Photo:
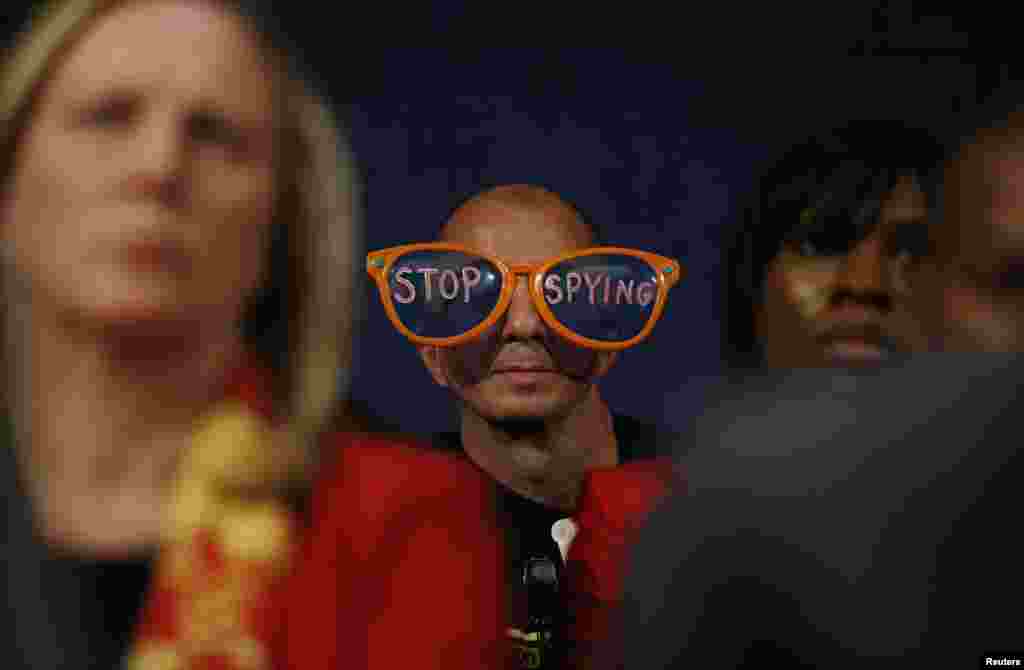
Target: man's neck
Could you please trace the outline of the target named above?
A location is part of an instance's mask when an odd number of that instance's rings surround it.
[[[591,469],[615,466],[618,461],[618,450],[610,411],[594,387],[585,399],[565,416],[539,421],[532,425],[527,422],[491,422],[480,417],[467,408],[463,409],[461,433],[463,447],[468,457],[500,483],[519,494],[544,505],[570,512],[575,510],[585,473]]]
[[[183,449],[188,446],[195,421],[220,391],[228,366],[238,359],[239,339],[232,333],[212,334],[170,324],[159,333],[141,333],[126,329],[115,332],[83,329],[46,317],[30,319],[28,327],[15,337],[14,354],[22,357],[12,380],[16,398],[14,410],[22,460],[44,532],[51,542],[80,549],[104,551],[152,543],[157,537],[165,503]]]

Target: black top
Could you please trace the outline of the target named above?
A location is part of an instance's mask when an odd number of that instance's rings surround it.
[[[552,535],[552,525],[571,514],[544,505],[524,497],[495,481],[495,489],[499,519],[505,532],[507,589],[509,612],[509,627],[524,634],[547,630],[557,637],[565,624],[566,613],[561,605],[559,586],[562,582],[564,566],[560,551]],[[613,414],[613,428],[618,446],[620,463],[652,458],[664,454],[679,443],[675,435],[664,429],[628,416]],[[534,669],[555,667],[560,663],[557,656],[565,648],[554,640],[548,650],[533,649],[534,659],[523,658],[522,666]],[[454,432],[436,434],[433,441],[436,448],[464,455],[460,435]]]
[[[709,667],[946,668],[986,667],[983,655],[1024,654],[1021,614],[1024,586],[1018,543],[1022,497],[1021,402],[1024,357],[945,354],[874,370],[830,370],[789,372],[752,379],[695,423],[696,444],[688,456],[688,492],[654,512],[638,543],[626,587],[626,658],[635,659],[628,667],[649,669]]]
[[[0,656],[4,668],[59,670],[64,668],[108,670],[119,667],[131,641],[151,573],[152,558],[145,556],[115,560],[98,560],[79,556],[59,555],[41,542],[33,522],[30,503],[21,484],[17,459],[10,441],[10,431],[0,427],[0,498],[3,508],[3,579],[0,583],[7,608],[0,623]]]
[[[90,651],[88,657],[96,668],[117,668],[130,647],[151,577],[153,560],[145,556],[121,559],[97,559],[66,555],[52,557],[46,568],[53,582],[66,584],[68,589],[77,590],[80,615],[77,624],[84,634]]]

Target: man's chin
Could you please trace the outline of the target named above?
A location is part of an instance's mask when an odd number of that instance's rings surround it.
[[[490,422],[511,421],[546,421],[566,415],[583,396],[575,385],[563,384],[554,384],[524,388],[500,383],[492,376],[477,386],[455,387],[456,393],[464,404],[476,414]]]
[[[546,421],[564,414],[567,408],[567,403],[548,399],[531,398],[515,401],[508,401],[497,403],[490,403],[486,406],[479,406],[473,408],[491,423],[521,423],[526,424]]]

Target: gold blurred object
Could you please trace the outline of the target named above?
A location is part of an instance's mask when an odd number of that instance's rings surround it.
[[[272,501],[264,501],[245,504],[231,503],[231,509],[227,509],[217,529],[219,539],[222,544],[225,555],[228,560],[255,562],[269,562],[291,543],[292,530],[287,522],[283,506]],[[285,563],[275,564],[275,568],[284,569],[288,567]]]
[[[126,666],[127,670],[186,670],[182,657],[172,645],[164,644],[153,644],[146,647],[130,658]]]
[[[301,486],[312,466],[313,450],[297,442],[303,439],[313,439],[310,434],[295,430],[295,426],[274,428],[238,401],[234,404],[206,417],[198,427],[195,439],[196,444],[183,468],[190,474],[184,478],[204,482],[224,491],[223,495],[242,497],[275,497],[291,483]]]
[[[173,601],[172,613],[166,611],[161,615],[173,617],[175,635],[163,629],[140,641],[129,667],[136,670],[166,670],[191,668],[200,659],[214,657],[226,659],[235,670],[264,670],[270,667],[269,653],[254,635],[252,617],[290,566],[294,536],[291,513],[286,502],[269,495],[257,496],[242,495],[228,485],[240,471],[243,477],[259,477],[261,468],[273,467],[280,436],[260,415],[240,402],[226,402],[200,422],[179,473],[165,543],[153,587],[159,602]]]

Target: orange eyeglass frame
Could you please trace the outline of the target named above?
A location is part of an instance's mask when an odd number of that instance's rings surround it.
[[[367,256],[367,273],[375,280],[387,316],[401,334],[416,344],[443,347],[454,346],[472,340],[497,323],[509,308],[516,289],[518,276],[528,276],[527,286],[532,303],[538,314],[548,327],[564,339],[579,346],[604,351],[619,351],[633,346],[648,337],[664,310],[669,290],[681,279],[684,270],[678,261],[645,251],[619,247],[592,247],[560,255],[537,265],[508,265],[498,258],[461,245],[446,243],[418,243],[387,248],[371,252]],[[642,260],[651,267],[657,277],[657,294],[651,314],[641,331],[629,340],[617,342],[590,339],[573,332],[558,321],[544,299],[542,285],[543,277],[553,267],[568,260],[606,254],[624,255]],[[395,262],[404,255],[423,251],[445,251],[462,253],[483,259],[494,265],[502,274],[502,286],[498,301],[492,311],[483,321],[464,333],[446,338],[433,338],[416,335],[402,323],[393,305],[388,276]]]

